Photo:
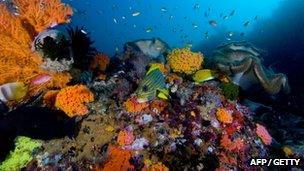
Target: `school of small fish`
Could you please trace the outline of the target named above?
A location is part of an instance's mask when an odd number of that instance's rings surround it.
[[[239,13],[234,9],[227,12],[221,12],[216,18],[214,14],[214,9],[211,7],[207,7],[207,9],[203,11],[203,16],[200,18],[207,18],[207,24],[212,27],[208,29],[210,29],[219,27],[225,20],[229,20]],[[202,31],[202,36],[205,40],[210,38],[210,30],[206,30],[204,31],[200,29],[207,27],[201,25],[204,24],[204,20],[200,21],[192,21],[192,29]],[[161,16],[168,15],[168,20],[171,21],[180,17],[172,15],[172,10],[176,10],[180,7],[176,6],[170,9],[165,6],[162,6],[159,8]],[[184,44],[189,44],[189,36],[184,31],[184,29],[179,29],[179,32],[175,27],[170,30],[174,33],[181,33],[180,38]],[[113,23],[118,24],[123,23],[123,25],[126,25],[128,21],[127,22],[128,15],[124,15],[122,16],[117,16],[113,17]],[[129,6],[129,10],[131,13],[131,17],[137,17],[141,18],[145,17],[141,11],[135,9],[131,6]],[[242,22],[242,26],[246,28],[250,26],[253,22],[258,20],[259,16],[255,15],[252,19],[248,19]],[[230,30],[226,35],[225,39],[229,41],[232,40],[235,35],[243,36],[246,34],[243,32],[236,34]],[[198,12],[203,9],[199,3],[195,3],[192,7],[194,12]],[[143,29],[147,33],[155,32],[155,26],[147,26]],[[87,15],[87,12],[85,10],[81,10],[73,9],[76,14],[81,15]],[[118,5],[114,4],[111,10],[116,11],[120,9]],[[99,16],[105,14],[105,11],[101,10],[96,11]],[[186,21],[190,20],[189,16],[185,16],[182,18]],[[131,24],[132,28],[137,28],[137,24]]]

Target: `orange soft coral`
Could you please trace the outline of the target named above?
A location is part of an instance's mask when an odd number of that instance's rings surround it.
[[[41,58],[30,50],[31,41],[31,36],[27,29],[23,27],[23,24],[19,17],[17,17],[10,13],[3,4],[0,4],[0,38],[1,36],[0,43],[0,85],[8,82],[21,81],[25,81],[29,77],[40,72],[39,65],[41,62]]]
[[[91,62],[90,67],[90,69],[94,70],[96,69],[101,71],[105,71],[107,68],[110,62],[110,58],[107,55],[103,54],[99,54],[95,56]]]
[[[52,80],[47,84],[47,88],[52,89],[61,88],[59,89],[66,87],[67,83],[70,82],[70,81],[72,78],[70,74],[65,72],[66,73],[51,73],[52,77]]]
[[[119,132],[117,139],[117,141],[120,146],[131,145],[131,144],[134,140],[134,136],[132,131],[124,130],[123,130]]]
[[[130,170],[134,168],[130,163],[129,161],[132,156],[132,152],[127,150],[124,150],[118,147],[110,145],[108,148],[108,160],[105,164],[102,170],[103,171],[126,171]]]
[[[57,94],[55,104],[56,107],[64,111],[67,115],[71,117],[79,115],[84,115],[88,113],[88,110],[84,103],[92,102],[94,99],[93,93],[91,93],[87,87],[83,85],[74,85],[76,86],[71,86],[61,89],[59,93]]]
[[[59,0],[13,0],[14,4],[18,7],[18,9],[20,16],[25,23],[31,25],[35,31],[40,32],[55,24],[68,23],[71,16],[72,16],[73,12],[72,8],[64,4]]]
[[[232,123],[233,119],[230,113],[224,108],[218,108],[216,112],[216,116],[219,121],[226,124],[227,123]]]
[[[270,135],[265,127],[259,124],[256,124],[256,133],[261,140],[262,140],[264,144],[269,145],[271,144],[272,140],[272,139],[271,135]]]
[[[0,4],[0,53],[0,84],[17,81],[25,81],[33,75],[43,73],[39,66],[42,62],[41,56],[31,51],[31,45],[34,38],[38,33],[56,23],[64,23],[69,21],[67,16],[72,14],[72,9],[64,5],[58,0],[53,1],[37,0],[30,0],[26,1],[20,0],[16,0],[12,2],[18,7],[18,16],[8,11],[8,10],[4,4]]]
[[[193,52],[188,48],[185,48],[181,49],[175,49],[170,53],[168,54],[167,59],[168,57],[168,62],[172,70],[175,72],[190,74],[191,74],[200,69],[204,58],[202,54]]]
[[[141,103],[137,102],[137,99],[134,97],[132,97],[128,99],[126,100],[128,101],[124,102],[124,106],[127,111],[131,113],[134,113],[139,112],[146,108],[146,106],[147,108],[149,104],[147,102]]]

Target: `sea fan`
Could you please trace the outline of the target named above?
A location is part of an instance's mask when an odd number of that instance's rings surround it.
[[[86,70],[89,68],[90,64],[91,61],[96,54],[97,54],[97,50],[92,46],[94,42],[94,40],[93,42],[85,31],[83,31],[83,28],[75,27],[77,28],[68,27],[67,30],[69,37],[71,41],[71,48],[74,60],[74,67],[77,68],[81,70]]]

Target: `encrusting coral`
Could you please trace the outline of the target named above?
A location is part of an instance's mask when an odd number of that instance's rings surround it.
[[[72,9],[69,7],[62,4],[60,0],[50,1],[31,0],[27,1],[16,0],[12,2],[18,9],[18,15],[11,13],[4,4],[0,4],[0,54],[0,84],[17,81],[25,81],[33,75],[43,73],[42,69],[38,66],[42,63],[41,57],[36,53],[31,51],[31,45],[34,38],[39,32],[53,25],[63,23],[69,22],[69,16],[72,15]]]
[[[89,90],[86,86],[82,85],[74,85],[76,86],[72,86],[66,87],[60,90],[56,97],[55,106],[56,107],[64,111],[67,115],[71,117],[79,115],[84,115],[88,113],[89,112],[87,108],[84,104],[84,103],[88,103],[94,101],[94,97],[93,93],[89,91]]]
[[[184,48],[180,49],[175,49],[170,53],[167,55],[168,62],[170,66],[174,73],[175,72],[189,74],[191,74],[200,69],[203,62],[204,57],[203,56],[201,53],[197,53],[193,52],[188,48]]]

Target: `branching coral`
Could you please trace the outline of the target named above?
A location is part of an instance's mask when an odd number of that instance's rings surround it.
[[[216,112],[216,116],[219,121],[223,123],[232,123],[233,119],[233,118],[229,112],[224,108],[218,108]]]
[[[125,171],[130,170],[134,168],[130,163],[129,160],[130,160],[132,156],[132,152],[127,150],[124,150],[118,147],[114,146],[109,146],[108,149],[108,162],[106,163],[105,164],[102,170],[105,171]]]
[[[168,57],[168,62],[172,70],[175,72],[190,74],[191,74],[200,69],[201,66],[204,58],[202,54],[193,52],[188,48],[184,48],[182,49],[175,49],[170,53],[168,54],[167,59]]]
[[[71,86],[61,89],[59,93],[57,94],[55,104],[56,107],[64,111],[68,116],[72,117],[76,115],[84,115],[88,113],[89,112],[87,108],[84,104],[84,103],[88,103],[93,101],[94,99],[93,93],[91,93],[87,87],[83,85],[74,85],[76,86]]]
[[[270,135],[265,127],[259,124],[256,124],[256,133],[261,140],[262,140],[264,144],[269,145],[271,144],[272,140],[272,139],[271,135]]]
[[[60,24],[69,22],[70,17],[72,16],[73,12],[72,8],[62,3],[61,0],[51,0],[53,1],[45,0],[26,0],[28,1],[20,0],[14,0],[14,4],[18,7],[18,11],[22,20],[33,27],[35,31],[40,32],[44,30],[52,25]]]

